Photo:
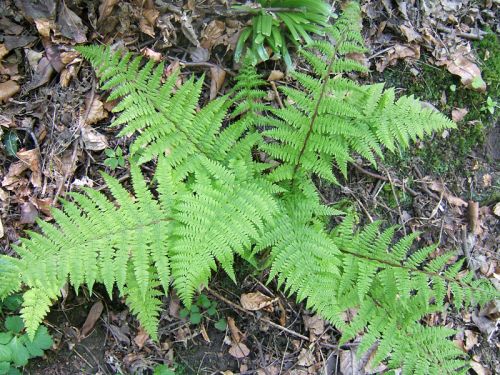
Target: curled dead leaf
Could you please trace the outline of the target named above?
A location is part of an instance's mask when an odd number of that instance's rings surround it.
[[[470,59],[465,56],[461,52],[454,55],[449,59],[443,60],[436,63],[439,65],[445,65],[449,72],[460,77],[461,83],[467,87],[480,92],[486,92],[486,84],[481,76],[481,72],[478,66]]]
[[[245,344],[241,343],[233,343],[233,344],[229,350],[229,354],[235,358],[239,359],[247,357],[250,353],[249,349]]]
[[[142,326],[141,327],[140,325],[138,334],[135,336],[134,341],[136,345],[137,345],[139,349],[142,349],[149,338],[149,334],[146,332]]]
[[[40,153],[38,149],[31,149],[33,150],[21,151],[17,152],[16,154],[20,161],[24,162],[27,166],[32,172],[31,176],[30,181],[34,187],[41,187],[42,183],[41,167],[40,160]]]
[[[276,81],[280,80],[284,78],[284,74],[282,71],[278,70],[272,70],[267,80],[270,81]]]
[[[232,341],[235,343],[239,343],[242,341],[243,337],[243,335],[236,325],[234,318],[230,317],[228,317],[227,320],[229,329],[231,333]]]
[[[469,112],[467,108],[456,108],[452,110],[452,120],[455,122],[460,122],[465,116]]]
[[[94,328],[96,323],[100,317],[103,311],[103,304],[101,301],[97,301],[99,302],[94,303],[90,310],[84,323],[81,329],[81,337],[84,338],[88,336]]]
[[[93,151],[99,151],[103,150],[108,147],[108,143],[106,137],[100,133],[88,126],[84,126],[82,129],[82,138],[86,149]]]
[[[315,336],[316,337],[320,335],[324,332],[325,328],[325,321],[317,314],[313,316],[303,316],[304,324],[306,329],[310,332],[311,336]]]
[[[90,125],[94,124],[108,117],[108,114],[104,107],[103,103],[98,96],[95,96],[90,104],[90,109],[88,101],[86,104],[88,114],[86,118],[85,124]]]
[[[210,68],[211,75],[211,79],[210,96],[209,95],[210,100],[212,100],[216,98],[221,88],[224,83],[226,75],[226,71],[223,69],[217,66]]]
[[[272,298],[265,295],[260,292],[255,292],[253,293],[242,294],[240,298],[240,302],[243,308],[250,311],[255,311],[263,309],[273,304],[278,298]]]
[[[143,56],[156,62],[160,62],[162,59],[162,54],[159,52],[157,52],[149,48],[144,48],[141,52]]]
[[[13,96],[18,92],[19,92],[20,88],[19,84],[18,83],[12,80],[11,80],[1,83],[0,84],[0,102],[4,102],[11,98]]]

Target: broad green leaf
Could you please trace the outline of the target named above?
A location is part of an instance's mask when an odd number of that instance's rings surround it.
[[[44,326],[40,326],[35,334],[35,336],[32,342],[35,345],[41,349],[45,350],[51,348],[53,344],[53,340],[46,327]]]
[[[11,340],[13,336],[14,335],[10,332],[0,332],[0,344],[8,344]]]
[[[10,362],[0,362],[0,375],[3,375],[8,373],[10,368]]]
[[[10,348],[6,345],[0,345],[0,362],[10,362],[12,357],[12,353]]]
[[[13,332],[14,333],[19,333],[23,330],[24,326],[24,324],[23,319],[19,316],[10,316],[6,318],[5,323],[5,328],[9,331]]]
[[[6,152],[8,156],[15,156],[18,150],[18,145],[19,139],[16,133],[12,131],[10,131],[5,134],[4,139],[3,139]]]
[[[19,338],[15,337],[14,337],[8,345],[7,345],[10,349],[12,353],[12,359],[13,363],[17,366],[24,366],[27,364],[30,357],[29,353],[25,346],[24,346]]]
[[[214,327],[218,330],[221,331],[225,331],[227,326],[227,323],[225,319],[223,318],[221,319],[215,323]]]
[[[18,294],[15,294],[10,296],[6,297],[3,303],[4,306],[11,311],[15,311],[19,309],[21,306],[23,301],[22,296]]]
[[[201,321],[202,317],[200,313],[192,313],[190,316],[190,320],[192,324],[199,324]]]
[[[175,375],[175,372],[165,365],[159,365],[154,368],[154,370],[153,375]]]

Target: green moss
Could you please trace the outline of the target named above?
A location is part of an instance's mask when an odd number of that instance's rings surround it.
[[[403,88],[402,94],[415,96],[433,105],[442,112],[451,117],[451,113],[454,108],[467,108],[469,112],[458,124],[458,129],[450,132],[448,137],[444,138],[439,134],[422,144],[394,155],[388,155],[386,162],[408,173],[410,166],[410,160],[416,157],[421,159],[426,173],[432,173],[445,176],[449,174],[464,173],[467,158],[473,150],[482,145],[484,141],[486,130],[498,120],[499,108],[493,116],[483,108],[489,95],[493,100],[498,100],[500,69],[500,49],[498,39],[495,34],[488,34],[483,40],[475,44],[476,52],[479,57],[483,78],[487,83],[488,89],[486,93],[480,93],[466,88],[461,85],[459,77],[452,75],[444,68],[434,67],[422,61],[417,63],[420,73],[416,76],[410,72],[410,68],[403,62],[392,68],[386,69],[383,78],[388,86]]]

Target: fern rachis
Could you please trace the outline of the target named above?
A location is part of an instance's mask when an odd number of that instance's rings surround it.
[[[373,224],[355,232],[355,215],[348,215],[330,233],[325,224],[331,215],[344,214],[322,204],[312,179],[313,174],[335,183],[332,162],[345,174],[354,152],[375,163],[375,156],[383,157],[383,147],[392,150],[432,131],[454,126],[445,116],[422,109],[418,101],[408,96],[395,100],[395,92],[380,85],[362,86],[340,76],[346,71],[365,69],[345,56],[350,52],[363,50],[359,29],[359,8],[351,4],[329,32],[336,45],[317,40],[301,52],[317,75],[291,72],[301,89],[281,88],[288,102],[284,108],[273,108],[264,104],[263,82],[248,64],[243,70],[232,98],[219,98],[197,110],[202,81],[190,79],[174,92],[175,74],[162,83],[163,67],[123,54],[96,47],[78,48],[96,69],[103,89],[111,90],[111,98],[121,98],[114,126],[124,126],[120,133],[137,135],[129,150],[136,162],[131,164],[133,195],[111,177],[104,175],[111,197],[90,189],[71,195],[54,214],[55,224],[39,222],[43,234],[33,233],[16,248],[21,258],[0,257],[0,299],[25,286],[23,314],[28,331],[32,336],[62,287],[68,281],[77,289],[84,284],[91,289],[96,282],[103,283],[110,294],[115,285],[154,339],[163,295],[171,284],[188,307],[197,288],[208,283],[211,271],[219,266],[235,281],[234,256],[248,258],[261,252],[270,252],[271,276],[277,278],[279,285],[328,319],[343,334],[342,343],[363,333],[360,353],[377,344],[374,362],[386,360],[392,368],[403,367],[405,372],[452,373],[464,365],[460,354],[447,339],[453,332],[441,327],[424,327],[420,322],[428,313],[443,310],[448,287],[458,306],[485,302],[497,295],[484,280],[474,280],[472,272],[462,276],[460,263],[448,267],[449,255],[431,259],[432,246],[413,251],[414,234],[394,242],[395,228],[380,231],[380,224]],[[155,177],[149,184],[141,174],[139,164],[148,161],[157,162]],[[269,163],[256,162],[252,156],[256,151],[264,152]],[[346,310],[358,312],[351,321],[342,319]],[[223,119],[228,119],[230,125],[222,127]]]

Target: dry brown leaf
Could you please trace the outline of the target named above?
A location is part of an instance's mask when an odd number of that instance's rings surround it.
[[[162,54],[159,52],[157,52],[149,48],[144,48],[141,52],[143,56],[156,62],[160,62],[162,59]]]
[[[10,51],[6,48],[5,44],[1,43],[0,44],[0,63],[4,56],[6,56],[9,52]]]
[[[469,330],[465,330],[464,335],[465,333],[466,342],[464,348],[466,351],[470,351],[474,346],[478,345],[478,340],[479,334],[476,332]]]
[[[297,365],[302,366],[308,367],[313,365],[315,363],[315,359],[313,354],[311,350],[308,350],[304,348],[300,351],[299,357],[298,355]]]
[[[465,57],[462,51],[459,51],[448,60],[442,60],[437,62],[437,65],[445,65],[449,72],[459,76],[462,84],[468,87],[481,92],[486,92],[486,84],[481,76],[481,72],[478,66],[472,61],[469,58]]]
[[[211,343],[211,341],[209,337],[205,327],[204,324],[201,324],[200,327],[200,331],[205,342],[210,343]]]
[[[210,50],[215,46],[221,43],[221,37],[223,36],[226,26],[224,22],[219,20],[213,20],[204,29],[201,34],[201,47]]]
[[[83,43],[87,42],[86,34],[87,28],[82,22],[81,18],[75,13],[66,5],[65,1],[61,2],[57,21],[60,28],[60,33],[65,37],[73,40],[77,43]]]
[[[34,187],[41,187],[42,183],[41,167],[40,162],[40,153],[38,149],[31,149],[33,150],[21,151],[17,152],[16,154],[20,161],[24,162],[27,166],[32,172],[31,176],[30,181]]]
[[[47,57],[42,57],[37,66],[34,76],[32,80],[26,87],[26,91],[30,91],[43,85],[49,81],[55,71],[53,66],[50,61]]]
[[[22,161],[18,161],[11,164],[9,167],[8,173],[5,176],[2,181],[2,186],[7,187],[19,181],[21,173],[28,169],[28,165]]]
[[[99,23],[107,18],[112,12],[114,7],[118,2],[120,0],[102,0],[100,5],[99,8],[99,17],[97,22]]]
[[[233,344],[229,350],[229,354],[235,358],[239,359],[247,357],[250,353],[249,349],[245,344],[241,343],[233,343]]]
[[[159,15],[159,11],[155,9],[148,9],[144,10],[141,18],[139,23],[139,27],[142,32],[152,37],[155,37],[155,33],[154,28],[157,19]]]
[[[38,211],[34,205],[30,202],[26,202],[21,205],[20,210],[20,212],[21,210],[19,223],[22,224],[34,224],[36,221],[37,216],[38,218]]]
[[[461,199],[461,198],[454,196],[448,192],[448,191],[445,186],[441,183],[436,181],[431,181],[428,187],[432,190],[443,194],[443,197],[452,205],[459,207],[468,207],[468,203]]]
[[[278,70],[272,70],[267,80],[270,81],[276,81],[281,80],[283,79],[285,75],[282,71]]]
[[[226,75],[226,71],[223,69],[217,66],[210,68],[211,75],[211,79],[210,96],[209,95],[210,100],[212,100],[216,98],[220,89],[221,89],[224,83]]]
[[[179,318],[180,306],[180,300],[177,295],[173,292],[170,299],[168,307],[169,314],[170,316],[175,318]]]
[[[186,37],[191,43],[197,47],[200,47],[200,43],[198,39],[198,37],[195,30],[192,25],[192,18],[187,14],[185,13],[184,12],[180,18],[181,26],[181,30]]]
[[[20,90],[20,86],[14,81],[12,80],[11,80],[1,83],[0,84],[0,102],[4,102],[6,101],[16,94]]]
[[[81,337],[84,338],[88,336],[94,328],[96,323],[100,317],[103,311],[104,306],[102,302],[101,301],[97,301],[97,302],[93,304],[81,329]]]
[[[84,126],[82,129],[82,138],[86,149],[92,151],[99,151],[103,150],[108,147],[108,143],[106,137],[100,133],[88,126]]]
[[[4,234],[4,229],[3,224],[0,216],[0,239],[3,238]]]
[[[408,42],[416,41],[420,41],[422,38],[420,34],[413,27],[404,25],[400,25],[402,26],[399,26],[400,30],[402,33],[406,38]]]
[[[465,116],[469,111],[467,108],[456,108],[452,110],[452,120],[455,122],[460,122]]]
[[[142,326],[141,327],[140,325],[138,334],[135,336],[134,341],[136,345],[137,345],[139,349],[142,349],[149,338],[149,334],[146,332]]]
[[[500,202],[499,202],[497,203],[496,203],[493,209],[493,213],[498,217],[500,217]]]
[[[304,315],[303,317],[305,328],[309,331],[311,336],[316,337],[320,335],[324,332],[325,328],[325,321],[317,314],[313,316],[308,316]]]
[[[260,292],[255,292],[253,293],[242,294],[240,298],[240,302],[243,308],[250,311],[255,311],[260,310],[269,306],[273,304],[278,298],[272,298],[265,295]]]
[[[89,109],[89,104],[87,101],[86,105],[88,113],[85,123],[87,125],[91,125],[96,123],[108,117],[108,113],[104,108],[103,103],[98,96],[94,96],[94,97]]]
[[[230,317],[228,317],[227,320],[229,329],[230,329],[232,340],[235,343],[239,343],[242,341],[243,337],[243,335],[236,325],[234,318]]]
[[[376,64],[376,68],[378,72],[383,72],[387,66],[391,65],[395,65],[399,59],[413,59],[418,60],[420,57],[420,45],[405,45],[397,44],[390,49],[387,55],[384,59],[379,60]]]
[[[472,360],[470,362],[471,369],[472,368],[477,375],[489,375],[492,373],[480,363],[476,361]]]

